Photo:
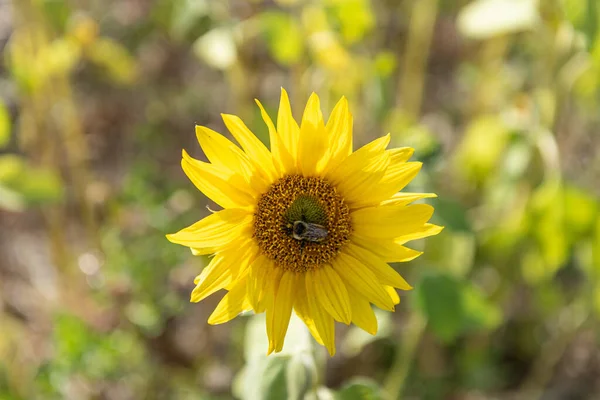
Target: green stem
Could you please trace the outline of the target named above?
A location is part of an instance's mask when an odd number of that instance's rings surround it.
[[[393,400],[401,398],[402,393],[416,353],[427,324],[427,320],[420,314],[415,311],[412,315],[401,340],[398,341],[394,362],[384,383],[384,389],[389,394],[389,398]]]
[[[420,112],[422,102],[426,65],[430,51],[430,46],[437,15],[438,4],[438,0],[419,0],[414,2],[411,14],[407,46],[402,71],[403,71],[400,84],[399,100],[403,108],[409,117],[416,119]]]

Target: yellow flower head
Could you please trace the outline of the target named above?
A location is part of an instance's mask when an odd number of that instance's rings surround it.
[[[408,203],[436,195],[423,193],[399,193],[418,173],[422,163],[407,161],[414,152],[409,148],[386,149],[391,136],[382,137],[352,152],[352,119],[346,98],[339,100],[325,125],[317,94],[313,93],[309,99],[299,126],[292,116],[287,92],[282,91],[276,127],[258,100],[262,116],[269,130],[271,150],[267,149],[237,116],[223,115],[224,123],[242,148],[207,127],[196,126],[197,138],[210,163],[193,159],[183,150],[182,168],[196,187],[223,209],[168,237],[171,242],[190,247],[195,254],[215,254],[209,264],[196,279],[191,301],[197,302],[223,288],[228,291],[207,321],[211,324],[225,323],[245,311],[266,312],[269,353],[281,351],[292,311],[302,319],[317,342],[325,346],[331,355],[335,355],[334,320],[347,324],[353,323],[373,335],[377,330],[377,321],[370,304],[391,312],[400,299],[395,289],[408,290],[412,288],[387,262],[407,262],[422,254],[403,245],[408,241],[436,234],[443,228],[427,223],[434,211],[430,205]]]

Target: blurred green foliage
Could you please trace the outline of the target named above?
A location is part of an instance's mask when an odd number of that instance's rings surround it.
[[[460,281],[449,275],[437,275],[425,276],[417,286],[416,299],[417,308],[429,319],[432,332],[445,342],[453,342],[458,337],[472,331],[495,329],[501,321],[501,312],[497,305],[489,303],[478,288],[468,282]]]
[[[599,334],[600,292],[600,7],[595,0],[413,0],[378,2],[367,0],[258,0],[212,1],[206,0],[106,1],[24,0],[0,6],[0,36],[4,54],[0,81],[0,399],[278,399],[597,398],[600,394]],[[395,265],[416,289],[404,294],[395,314],[376,311],[380,331],[373,337],[354,327],[337,326],[338,354],[331,360],[294,319],[283,352],[267,358],[263,316],[239,319],[220,327],[205,324],[218,299],[188,304],[194,278],[208,261],[167,243],[163,235],[202,217],[215,207],[186,180],[178,165],[181,147],[199,156],[192,129],[195,122],[225,132],[219,113],[239,114],[263,142],[269,139],[252,98],[260,98],[273,117],[281,85],[289,90],[296,117],[311,91],[319,92],[325,112],[344,94],[349,100],[354,117],[355,148],[390,131],[394,146],[412,146],[425,167],[408,190],[434,192],[435,222],[447,227],[440,235],[412,245],[426,254],[407,264]]]

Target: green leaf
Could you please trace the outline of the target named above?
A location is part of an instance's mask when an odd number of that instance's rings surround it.
[[[587,7],[586,20],[585,33],[588,38],[588,42],[591,44],[594,40],[598,40],[598,20],[600,16],[599,12],[599,8],[596,0],[587,0]]]
[[[461,142],[457,149],[454,160],[454,164],[461,175],[475,183],[482,183],[495,173],[507,146],[510,138],[510,131],[505,123],[499,116],[490,114],[480,116],[472,120],[466,128]]]
[[[260,314],[250,317],[246,326],[246,331],[244,347],[244,357],[247,363],[265,356],[268,349],[268,339],[266,335],[265,329],[266,320],[264,314]]]
[[[170,26],[172,36],[177,40],[182,40],[191,35],[197,23],[211,11],[208,2],[205,0],[176,0],[171,3],[171,17]]]
[[[272,355],[253,362],[247,365],[244,372],[243,383],[244,390],[242,394],[242,399],[253,400],[269,400],[286,399],[288,394],[287,388],[286,369],[290,356],[286,355]]]
[[[561,3],[564,15],[568,21],[572,24],[575,29],[582,32],[585,36],[587,44],[590,47],[594,45],[594,41],[598,39],[598,21],[600,16],[598,7],[597,0],[562,0]]]
[[[18,156],[9,154],[9,155],[0,156],[0,183],[6,193],[10,192],[19,197],[17,207],[20,208],[23,202],[30,205],[57,201],[61,199],[63,195],[63,188],[62,181],[59,175],[54,171],[42,168],[36,168],[27,165],[24,159]],[[13,200],[17,199],[13,195]]]
[[[428,319],[429,326],[435,335],[445,342],[451,342],[460,335],[469,332],[496,328],[500,323],[502,319],[501,311],[495,304],[488,301],[480,290],[467,281],[462,281],[447,275],[440,274],[436,275],[426,275],[417,287],[417,298],[416,305]]]
[[[313,357],[308,352],[302,352],[292,356],[287,366],[286,382],[287,386],[288,399],[293,400],[303,400],[305,397],[313,388],[318,379],[316,363]]]
[[[244,354],[247,362],[266,357],[268,346],[268,339],[265,333],[265,313],[252,316],[249,320],[246,333]],[[305,351],[313,352],[315,348],[313,340],[303,322],[294,314],[292,314],[287,332],[283,349],[279,354],[292,355]]]
[[[520,264],[522,274],[525,281],[531,285],[536,285],[552,277],[556,271],[556,266],[551,267],[545,263],[538,248],[534,247],[529,247],[521,257]]]
[[[430,199],[429,203],[435,208],[434,220],[438,222],[449,230],[467,232],[472,232],[472,228],[467,216],[464,206],[460,203],[449,198],[434,198],[436,199]]]
[[[361,40],[372,30],[376,23],[376,20],[369,0],[347,0],[343,1],[332,1],[334,4],[333,11],[339,22],[341,33],[346,42],[351,43],[355,43]]]
[[[264,369],[261,374],[260,395],[259,397],[250,397],[252,398],[268,400],[272,399],[274,400],[287,398],[287,385],[285,374],[289,356],[274,356],[267,359]]]
[[[447,342],[454,340],[461,332],[463,327],[462,324],[463,316],[461,292],[461,285],[456,279],[445,275],[428,275],[423,278],[422,282],[418,285],[416,290],[417,306],[429,320],[429,324],[433,332],[441,339]]]
[[[342,386],[342,387],[335,397],[336,400],[383,400],[384,397],[380,388],[376,382],[368,378],[358,377],[359,378],[354,378],[350,381]]]
[[[244,353],[247,364],[236,378],[234,385],[235,395],[243,399],[255,400],[284,399],[304,399],[309,392],[314,391],[318,379],[316,346],[314,345],[313,340],[303,322],[296,316],[292,314],[284,346],[281,352],[267,356],[268,342],[265,332],[265,314],[259,314],[250,318],[247,328]]]
[[[266,12],[260,15],[260,19],[266,39],[269,50],[273,58],[282,65],[292,65],[298,62],[302,57],[304,50],[304,36],[298,23],[294,18],[287,14],[282,12]]]
[[[583,190],[573,186],[565,186],[563,190],[564,200],[564,204],[565,222],[569,230],[577,235],[583,235],[593,230],[596,219],[598,217],[599,203],[598,199],[589,193]]]
[[[573,24],[577,28],[582,27],[585,23],[588,15],[587,10],[587,0],[562,0],[562,10],[567,20]]]
[[[26,168],[25,161],[20,157],[16,155],[11,154],[8,154],[0,156],[0,183],[8,183],[16,181]]]
[[[161,327],[161,320],[158,311],[154,306],[154,305],[142,302],[130,302],[125,309],[125,314],[130,321],[141,328],[150,335],[154,335],[160,333]]]
[[[390,51],[382,51],[377,54],[375,58],[374,63],[375,70],[378,76],[383,77],[387,77],[391,76],[393,72],[397,69],[397,62],[396,54]]]
[[[104,68],[110,78],[118,83],[125,84],[130,84],[137,78],[137,70],[136,61],[125,47],[118,42],[105,38],[100,38],[94,42],[87,50],[87,56],[97,65]]]
[[[38,69],[39,77],[45,81],[50,80],[58,76],[65,76],[72,72],[77,65],[81,58],[81,49],[75,41],[63,38],[53,40],[47,47],[45,47],[41,50],[38,57],[41,65],[44,65],[44,69]]]
[[[481,328],[490,329],[496,328],[502,320],[502,316],[498,307],[488,301],[483,295],[479,289],[471,285],[465,285],[462,290],[463,321],[465,330],[477,330]]]
[[[560,180],[556,179],[546,181],[533,192],[530,199],[529,216],[531,233],[536,245],[528,250],[533,260],[537,257],[541,257],[539,267],[543,269],[543,273],[538,276],[531,276],[541,279],[549,279],[562,267],[569,257],[569,251],[572,235],[556,234],[564,229],[565,221],[563,208],[560,203],[564,197]],[[523,267],[529,269],[528,263],[523,263]]]
[[[421,160],[434,156],[440,149],[440,144],[439,140],[428,127],[423,124],[419,124],[412,115],[401,109],[393,109],[387,112],[386,120],[384,130],[392,132],[396,132],[393,136],[393,141],[397,141],[405,146],[412,147]]]
[[[57,202],[64,196],[64,190],[61,178],[56,172],[46,169],[28,167],[18,181],[12,184],[12,188],[23,196],[28,204],[33,205]]]
[[[1,148],[7,145],[10,139],[11,127],[11,122],[10,117],[4,104],[0,101],[0,148]]]
[[[57,31],[62,31],[66,25],[69,19],[71,12],[68,1],[64,0],[44,0],[39,2],[43,11],[45,21],[49,22],[53,29]]]
[[[374,309],[378,324],[378,329],[376,334],[372,335],[354,325],[351,326],[345,336],[341,346],[343,353],[348,357],[352,357],[358,355],[365,346],[381,338],[386,337],[390,334],[391,328],[391,313],[375,308]]]

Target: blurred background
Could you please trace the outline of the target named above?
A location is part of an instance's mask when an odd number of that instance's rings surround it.
[[[295,399],[307,391],[321,399],[600,399],[600,4],[595,0],[269,0],[6,0],[0,1],[0,42],[3,56],[0,66],[0,399]],[[426,254],[397,268],[416,288],[403,294],[396,313],[378,313],[380,330],[376,337],[337,324],[338,354],[330,360],[319,347],[307,363],[287,354],[264,361],[264,322],[258,317],[243,317],[217,327],[205,323],[222,293],[195,305],[188,302],[194,278],[208,261],[166,241],[164,235],[196,222],[216,206],[195,189],[178,166],[182,148],[203,159],[193,131],[196,122],[226,133],[219,113],[239,114],[264,142],[269,138],[253,100],[259,97],[274,117],[281,87],[288,89],[297,119],[311,91],[319,93],[326,116],[341,95],[348,97],[354,117],[355,147],[391,131],[393,146],[412,146],[425,167],[408,190],[435,192],[435,221],[447,227],[439,236],[411,243]],[[247,380],[248,369],[261,372]]]

